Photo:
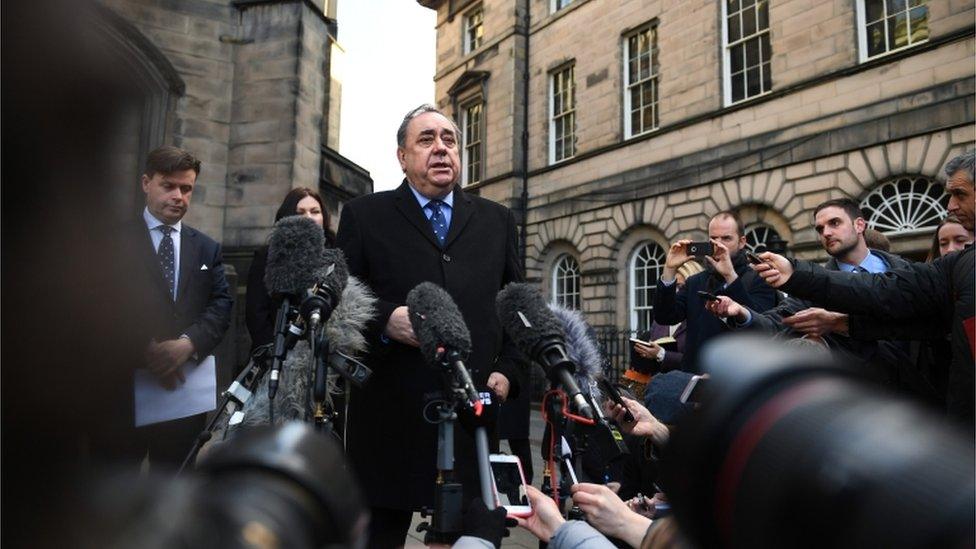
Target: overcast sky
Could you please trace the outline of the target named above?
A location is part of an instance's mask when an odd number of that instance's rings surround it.
[[[337,67],[342,85],[342,99],[339,152],[370,172],[376,191],[394,188],[402,181],[402,173],[396,160],[396,131],[404,114],[415,106],[434,101],[433,77],[435,70],[436,12],[422,7],[414,0],[341,0],[338,5],[338,41],[344,50]]]

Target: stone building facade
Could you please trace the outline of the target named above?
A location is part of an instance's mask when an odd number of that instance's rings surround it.
[[[239,351],[249,345],[242,320],[244,285],[253,252],[267,240],[281,199],[291,188],[305,186],[318,189],[325,198],[335,225],[342,202],[373,191],[369,173],[337,153],[339,93],[331,72],[331,53],[338,33],[333,0],[99,0],[104,21],[102,35],[111,37],[128,60],[124,70],[141,84],[150,99],[131,109],[128,126],[118,133],[129,137],[119,148],[128,187],[119,203],[119,216],[131,216],[143,202],[139,181],[146,152],[162,144],[174,144],[196,153],[203,163],[187,222],[222,242],[226,262],[237,276],[239,312],[229,340],[232,363],[243,359]]]
[[[708,217],[729,208],[743,216],[751,246],[785,246],[798,257],[824,259],[812,225],[812,207],[828,198],[851,197],[861,202],[871,224],[888,236],[895,252],[923,260],[935,225],[945,213],[941,169],[948,158],[975,145],[974,1],[962,0],[897,2],[889,0],[688,0],[418,0],[437,13],[437,104],[455,114],[464,134],[463,161],[467,189],[510,206],[523,217],[526,272],[552,299],[580,308],[595,327],[643,328],[651,315],[649,306],[668,244],[679,238],[705,239]]]

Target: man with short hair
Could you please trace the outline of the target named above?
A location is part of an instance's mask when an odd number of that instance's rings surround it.
[[[751,310],[724,296],[721,301],[707,304],[707,308],[720,316],[731,318],[732,327],[746,327],[767,332],[788,334],[817,339],[824,339],[832,349],[838,350],[858,364],[880,382],[897,387],[928,401],[941,402],[931,383],[923,378],[910,356],[906,345],[886,340],[876,341],[860,341],[848,337],[848,315],[813,306],[811,302],[788,296],[778,306],[763,313]],[[882,273],[892,269],[907,268],[911,263],[896,255],[869,248],[866,241],[867,223],[858,204],[850,198],[827,200],[814,209],[814,225],[822,246],[830,257],[824,268],[833,271]]]
[[[378,298],[376,315],[366,334],[370,347],[365,361],[374,371],[368,385],[351,390],[346,441],[350,461],[355,466],[372,509],[370,547],[400,547],[404,542],[413,511],[434,504],[437,447],[436,404],[444,399],[441,373],[423,361],[405,303],[408,292],[422,282],[433,282],[446,290],[456,303],[471,333],[472,350],[467,365],[479,391],[489,388],[499,400],[516,394],[517,351],[505,338],[495,310],[495,296],[506,283],[521,280],[514,215],[503,206],[462,191],[460,187],[459,132],[453,121],[431,105],[424,105],[405,115],[397,135],[397,158],[406,178],[397,189],[356,198],[344,206],[337,233],[337,245],[347,256],[350,273],[368,284]],[[473,437],[463,429],[455,429],[456,472],[465,489],[464,503],[479,493]]]
[[[134,223],[127,244],[132,246],[132,259],[139,263],[132,274],[141,309],[139,321],[146,347],[146,368],[165,389],[174,390],[185,381],[182,368],[190,359],[199,360],[211,354],[229,327],[233,299],[225,276],[220,245],[206,235],[181,221],[188,210],[201,164],[191,153],[172,146],[165,146],[154,150],[147,157],[145,172],[141,180],[146,203],[139,220]],[[148,450],[150,463],[178,466],[189,451],[196,437],[204,427],[204,413],[136,428],[137,459]]]
[[[976,319],[974,312],[976,287],[973,245],[968,245],[963,250],[950,253],[929,263],[914,263],[905,268],[882,274],[852,274],[829,271],[806,261],[791,261],[774,253],[762,254],[764,262],[754,268],[765,281],[798,297],[810,299],[825,307],[863,316],[857,323],[852,315],[849,328],[851,336],[862,339],[899,338],[940,338],[950,334],[952,353],[946,399],[948,413],[972,428],[974,424],[974,350],[976,344]],[[945,168],[949,212],[957,217],[967,230],[973,231],[976,208],[976,153],[969,151],[952,159]]]
[[[699,292],[728,296],[738,302],[747,304],[753,309],[763,311],[774,306],[776,302],[776,292],[760,280],[749,268],[745,255],[746,241],[741,220],[734,212],[724,211],[713,215],[708,224],[708,234],[715,252],[710,256],[705,256],[706,270],[688,278],[684,287],[679,290],[675,284],[677,268],[694,258],[687,250],[691,240],[679,240],[670,247],[654,298],[653,312],[657,323],[663,325],[672,325],[687,320],[686,342],[681,370],[696,372],[696,358],[701,346],[709,339],[727,330],[725,323],[709,313],[705,308],[705,299]]]

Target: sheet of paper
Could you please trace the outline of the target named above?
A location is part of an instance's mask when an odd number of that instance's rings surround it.
[[[186,381],[174,390],[170,391],[162,387],[155,376],[143,369],[136,370],[134,383],[135,399],[135,425],[140,426],[172,420],[210,411],[216,408],[216,376],[214,356],[210,355],[199,363],[191,362],[182,365],[182,371]]]

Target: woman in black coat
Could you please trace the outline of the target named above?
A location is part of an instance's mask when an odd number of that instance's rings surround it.
[[[274,335],[275,309],[264,281],[268,250],[266,245],[255,252],[248,274],[245,310],[245,317],[247,328],[251,337],[251,352],[261,345],[272,343]],[[331,248],[336,238],[330,228],[330,217],[318,192],[309,188],[302,187],[293,189],[286,195],[275,216],[275,223],[284,217],[299,215],[308,217],[324,228],[326,245]]]

